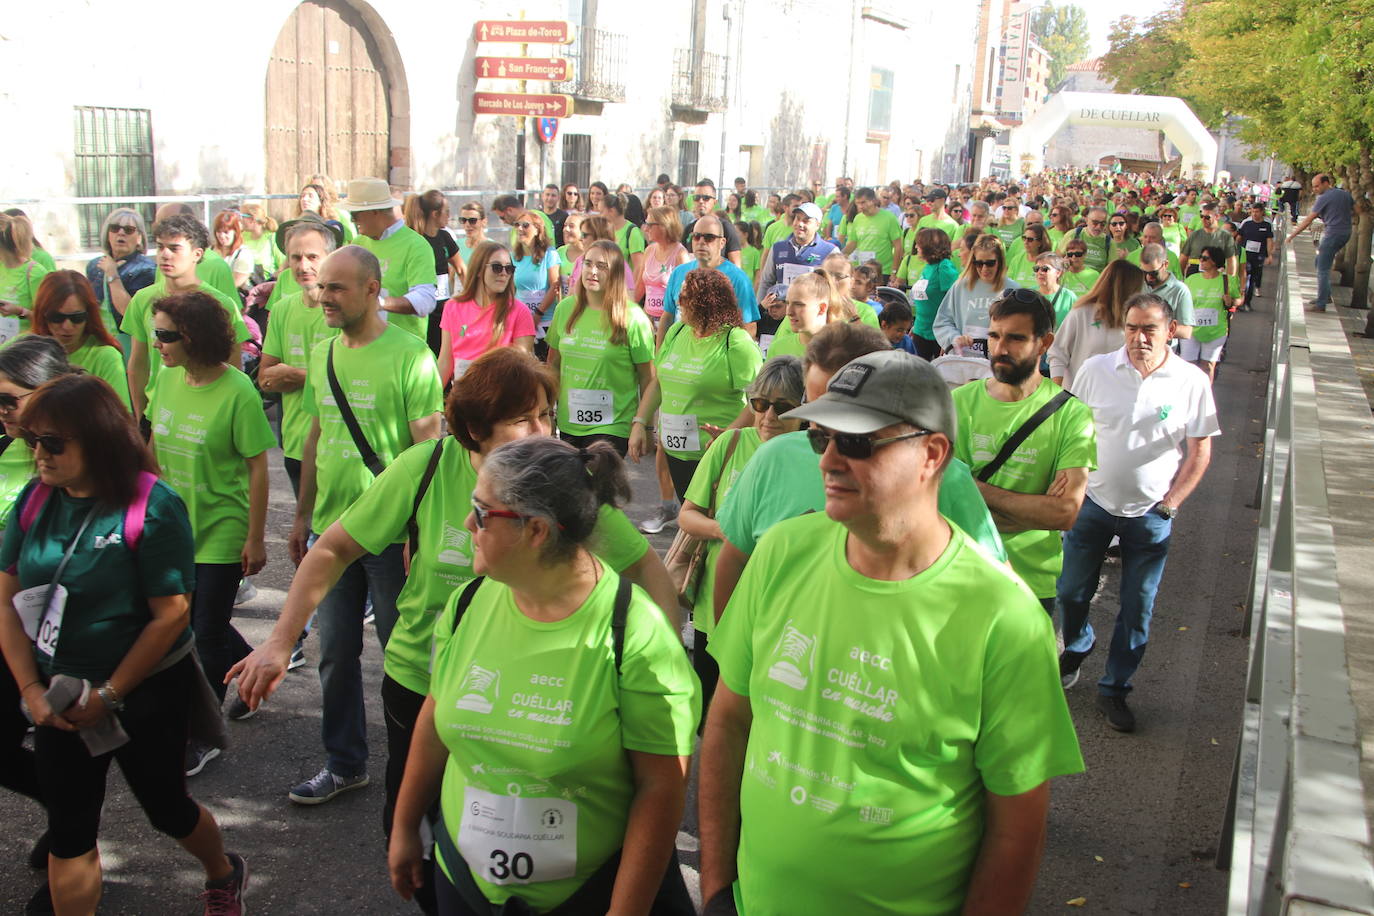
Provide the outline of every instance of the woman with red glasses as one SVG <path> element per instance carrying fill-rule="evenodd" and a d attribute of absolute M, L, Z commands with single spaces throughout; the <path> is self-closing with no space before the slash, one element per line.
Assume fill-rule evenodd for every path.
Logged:
<path fill-rule="evenodd" d="M 38 289 L 32 326 L 32 334 L 54 338 L 62 346 L 70 364 L 106 380 L 128 408 L 130 401 L 126 370 L 120 345 L 105 327 L 98 303 L 88 281 L 76 271 L 58 270 L 46 276 Z"/>

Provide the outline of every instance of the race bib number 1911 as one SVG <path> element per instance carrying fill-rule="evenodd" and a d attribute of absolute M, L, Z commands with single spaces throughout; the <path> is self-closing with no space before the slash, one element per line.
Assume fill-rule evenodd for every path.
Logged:
<path fill-rule="evenodd" d="M 557 798 L 497 795 L 469 786 L 465 790 L 457 847 L 472 871 L 489 883 L 498 885 L 543 882 L 574 876 L 577 864 L 577 808 L 575 803 Z"/>

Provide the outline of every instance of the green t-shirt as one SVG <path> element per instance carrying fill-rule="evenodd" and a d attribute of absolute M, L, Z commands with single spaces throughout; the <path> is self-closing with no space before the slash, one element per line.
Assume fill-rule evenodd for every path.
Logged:
<path fill-rule="evenodd" d="M 364 235 L 358 235 L 354 243 L 372 252 L 381 262 L 383 296 L 402 297 L 413 287 L 420 285 L 435 286 L 435 252 L 426 238 L 407 226 L 402 226 L 395 232 L 379 241 Z M 385 314 L 388 323 L 407 331 L 422 340 L 426 339 L 428 318 L 389 312 Z"/>
<path fill-rule="evenodd" d="M 699 506 L 705 512 L 712 504 L 712 487 L 716 489 L 715 505 L 718 510 L 750 459 L 762 444 L 757 428 L 749 427 L 727 432 L 713 441 L 698 466 L 685 493 L 685 498 Z M 709 541 L 692 616 L 695 629 L 709 636 L 714 628 L 715 619 L 712 593 L 716 563 L 721 547 L 721 541 Z M 727 462 L 725 456 L 731 442 L 738 435 L 739 441 Z"/>
<path fill-rule="evenodd" d="M 778 435 L 762 446 L 721 505 L 717 517 L 728 540 L 743 553 L 752 554 L 765 533 L 778 522 L 809 513 L 823 512 L 825 505 L 824 487 L 818 457 L 811 448 L 805 431 Z M 1000 560 L 1006 560 L 1006 554 L 1001 539 L 985 503 L 966 465 L 953 457 L 942 475 L 938 496 L 939 512 L 969 535 L 982 547 Z"/>
<path fill-rule="evenodd" d="M 46 272 L 51 272 L 57 269 L 55 260 L 49 252 L 35 244 L 32 253 L 32 259 L 45 268 Z"/>
<path fill-rule="evenodd" d="M 1093 236 L 1085 230 L 1075 229 L 1065 234 L 1061 240 L 1058 249 L 1059 253 L 1064 253 L 1069 242 L 1082 241 L 1086 247 L 1086 254 L 1084 260 L 1086 268 L 1099 272 L 1104 268 L 1108 262 L 1110 237 L 1105 234 L 1101 236 Z"/>
<path fill-rule="evenodd" d="M 751 283 L 756 282 L 762 259 L 762 249 L 746 245 L 741 250 L 741 268 L 749 278 Z"/>
<path fill-rule="evenodd" d="M 206 249 L 196 269 L 196 274 L 202 285 L 210 287 L 220 293 L 223 298 L 233 303 L 235 312 L 243 306 L 232 275 L 232 270 L 222 256 L 211 249 Z M 146 289 L 156 290 L 156 295 L 160 298 L 164 293 L 166 279 L 162 271 L 157 270 L 152 284 Z"/>
<path fill-rule="evenodd" d="M 110 509 L 99 506 L 94 498 L 73 498 L 55 488 L 27 533 L 18 525 L 18 509 L 30 492 L 26 488 L 15 501 L 0 549 L 0 567 L 18 576 L 21 590 L 49 583 L 74 535 L 93 506 L 95 511 L 62 577 L 68 596 L 53 657 L 35 648 L 35 657 L 42 671 L 49 675 L 62 673 L 100 683 L 109 678 L 152 618 L 147 599 L 191 593 L 195 582 L 192 534 L 185 506 L 170 485 L 159 480 L 150 493 L 141 539 L 134 550 L 123 544 L 126 507 Z M 192 637 L 189 624 L 172 648 L 178 648 Z"/>
<path fill-rule="evenodd" d="M 636 587 L 628 612 L 620 671 L 615 667 L 611 623 L 618 576 L 606 570 L 579 609 L 557 622 L 534 621 L 519 610 L 507 585 L 485 580 L 450 639 L 459 591 L 454 593 L 437 624 L 434 674 L 435 728 L 449 753 L 440 800 L 445 825 L 480 889 L 495 904 L 517 893 L 535 912 L 545 912 L 565 900 L 622 847 L 636 783 L 627 751 L 668 756 L 691 755 L 700 711 L 700 687 L 675 632 L 661 611 Z M 441 850 L 438 864 L 448 876 L 459 863 L 447 861 Z"/>
<path fill-rule="evenodd" d="M 264 231 L 256 240 L 246 234 L 242 236 L 243 247 L 248 248 L 252 254 L 255 265 L 261 266 L 267 279 L 271 279 L 279 266 L 283 264 L 285 260 L 281 252 L 277 249 L 273 233 Z"/>
<path fill-rule="evenodd" d="M 413 444 L 409 424 L 441 411 L 442 396 L 437 365 L 424 340 L 389 324 L 379 337 L 363 347 L 347 347 L 338 338 L 319 341 L 310 357 L 302 405 L 322 426 L 316 451 L 317 493 L 311 530 L 321 535 L 376 479 L 364 464 L 332 395 L 327 373 L 328 350 L 333 346 L 335 374 L 366 440 L 385 467 Z"/>
<path fill-rule="evenodd" d="M 1200 205 L 1181 205 L 1176 208 L 1178 212 L 1178 224 L 1186 229 L 1190 229 L 1196 224 L 1200 224 Z"/>
<path fill-rule="evenodd" d="M 184 367 L 172 367 L 161 373 L 149 401 L 147 415 L 152 425 L 152 440 L 163 479 L 175 489 L 187 506 L 195 539 L 195 563 L 226 564 L 239 562 L 248 533 L 249 477 L 246 459 L 257 456 L 276 445 L 275 436 L 264 412 L 261 397 L 252 381 L 241 372 L 228 369 L 211 384 L 193 388 L 187 381 Z"/>
<path fill-rule="evenodd" d="M 134 340 L 144 344 L 148 351 L 148 380 L 144 391 L 151 396 L 163 367 L 162 362 L 154 346 L 154 320 L 153 303 L 169 295 L 164 287 L 155 284 L 135 293 L 128 304 L 119 329 Z M 203 281 L 196 290 L 218 300 L 229 314 L 235 342 L 241 343 L 250 339 L 252 335 L 243 320 L 240 310 L 241 303 L 236 298 L 232 299 Z"/>
<path fill-rule="evenodd" d="M 1076 398 L 1071 398 L 1032 432 L 987 483 L 1017 493 L 1045 495 L 1058 472 L 1071 468 L 1096 469 L 1096 441 L 1092 410 Z M 1002 402 L 987 393 L 988 380 L 981 379 L 963 385 L 952 393 L 958 421 L 953 453 L 976 474 L 998 454 L 1008 438 L 1040 408 L 1063 389 L 1048 379 L 1043 379 L 1029 398 L 1015 402 Z M 1063 551 L 1060 531 L 1041 529 L 1001 534 L 1009 562 L 1037 598 L 1054 598 L 1057 579 L 1062 568 Z"/>
<path fill-rule="evenodd" d="M 1124 259 L 1128 259 L 1131 254 L 1139 251 L 1142 247 L 1141 241 L 1133 237 L 1129 237 L 1121 242 L 1111 241 L 1109 244 L 1109 260 Z"/>
<path fill-rule="evenodd" d="M 32 310 L 36 293 L 43 279 L 50 271 L 34 258 L 11 269 L 0 265 L 0 300 L 16 303 L 24 309 Z M 0 316 L 0 345 L 30 330 L 30 319 L 13 316 Z"/>
<path fill-rule="evenodd" d="M 761 540 L 709 645 L 727 687 L 748 699 L 753 710 L 739 795 L 741 822 L 735 895 L 741 915 L 880 912 L 917 916 L 958 913 L 985 831 L 985 792 L 1014 796 L 1084 767 L 1059 676 L 1052 622 L 1020 581 L 954 527 L 948 547 L 931 566 L 906 581 L 880 581 L 861 576 L 845 559 L 848 530 L 821 513 L 780 523 Z M 798 870 L 798 863 L 824 860 L 824 867 Z"/>
<path fill-rule="evenodd" d="M 325 324 L 322 308 L 306 303 L 300 291 L 279 300 L 272 313 L 263 346 L 263 354 L 278 359 L 283 364 L 299 369 L 309 369 L 310 355 L 320 341 L 338 336 L 339 330 Z M 284 457 L 300 460 L 303 456 L 303 448 L 311 426 L 311 417 L 303 405 L 304 392 L 303 388 L 282 393 L 281 437 Z"/>
<path fill-rule="evenodd" d="M 80 367 L 90 374 L 103 379 L 112 387 L 126 408 L 131 408 L 128 384 L 128 379 L 123 356 L 117 348 L 100 343 L 95 337 L 88 335 L 79 348 L 68 355 L 68 360 L 71 365 Z"/>
<path fill-rule="evenodd" d="M 264 306 L 267 311 L 272 312 L 280 301 L 290 295 L 300 293 L 301 289 L 291 270 L 283 270 L 279 275 Z"/>
<path fill-rule="evenodd" d="M 902 234 L 899 222 L 891 211 L 880 208 L 871 216 L 861 212 L 856 215 L 850 226 L 847 239 L 856 245 L 851 255 L 852 260 L 859 263 L 875 257 L 882 267 L 884 274 L 891 274 L 894 268 L 893 259 L 893 241 L 900 241 Z"/>
<path fill-rule="evenodd" d="M 1209 280 L 1200 272 L 1187 277 L 1184 281 L 1192 296 L 1193 308 L 1193 340 L 1200 343 L 1212 342 L 1227 336 L 1229 331 L 1229 304 L 1226 300 L 1227 290 L 1233 299 L 1236 294 L 1235 285 L 1222 273 Z"/>
<path fill-rule="evenodd" d="M 1087 267 L 1076 273 L 1069 270 L 1063 271 L 1060 277 L 1060 283 L 1062 287 L 1067 289 L 1079 296 L 1086 294 L 1092 287 L 1100 276 L 1100 271 Z"/>
<path fill-rule="evenodd" d="M 1162 225 L 1161 232 L 1165 240 L 1166 247 L 1171 253 L 1176 255 L 1181 251 L 1183 242 L 1186 236 L 1186 230 L 1177 223 L 1169 225 Z"/>
<path fill-rule="evenodd" d="M 618 346 L 611 342 L 611 330 L 604 310 L 588 307 L 572 330 L 566 326 L 576 305 L 575 297 L 570 296 L 557 303 L 546 338 L 550 348 L 558 351 L 560 358 L 560 381 L 557 414 L 559 428 L 575 435 L 603 434 L 628 438 L 640 397 L 636 366 L 653 361 L 654 329 L 643 309 L 631 305 L 626 308 L 627 342 Z"/>
<path fill-rule="evenodd" d="M 1178 257 L 1174 251 L 1166 248 L 1166 256 L 1168 267 L 1170 274 L 1176 277 L 1182 275 Z M 1131 251 L 1127 256 L 1126 260 L 1139 268 L 1141 260 L 1142 247 Z"/>
<path fill-rule="evenodd" d="M 793 233 L 793 228 L 783 219 L 777 219 L 765 228 L 763 236 L 762 250 L 767 251 L 775 244 Z"/>
<path fill-rule="evenodd" d="M 33 453 L 22 440 L 2 436 L 0 440 L 4 450 L 0 452 L 0 513 L 4 514 L 0 523 L 7 524 L 10 516 L 10 510 L 19 494 L 36 474 L 35 463 Z"/>
<path fill-rule="evenodd" d="M 639 253 L 645 251 L 645 241 L 642 231 L 631 223 L 627 221 L 620 229 L 614 231 L 615 241 L 620 248 L 627 264 L 631 262 L 631 256 L 635 253 Z"/>
<path fill-rule="evenodd" d="M 869 303 L 861 300 L 853 299 L 852 302 L 859 322 L 866 324 L 874 328 L 879 328 L 880 324 L 877 310 Z"/>
<path fill-rule="evenodd" d="M 999 224 L 989 227 L 989 231 L 1001 240 L 1005 248 L 1009 247 L 1020 241 L 1024 228 L 1025 223 L 1024 219 L 1019 218 L 1010 224 Z"/>
<path fill-rule="evenodd" d="M 683 461 L 700 459 L 709 443 L 703 424 L 729 427 L 744 408 L 744 391 L 754 379 L 762 364 L 761 352 L 743 328 L 734 327 L 705 338 L 698 338 L 688 324 L 680 322 L 668 334 L 654 361 L 662 393 L 660 436 L 666 452 Z"/>
<path fill-rule="evenodd" d="M 791 355 L 800 358 L 804 357 L 806 346 L 801 337 L 792 329 L 789 321 L 784 318 L 768 349 L 768 359 L 784 355 Z"/>
<path fill-rule="evenodd" d="M 1205 246 L 1214 246 L 1222 249 L 1224 261 L 1217 267 L 1224 271 L 1227 265 L 1225 261 L 1238 256 L 1238 252 L 1234 239 L 1226 229 L 1220 228 L 1212 232 L 1207 232 L 1201 229 L 1195 230 L 1189 234 L 1181 249 L 1180 254 L 1189 257 L 1190 261 L 1197 263 Z"/>
<path fill-rule="evenodd" d="M 438 467 L 415 516 L 418 550 L 410 557 L 410 572 L 397 599 L 398 618 L 384 652 L 384 671 L 405 688 L 423 696 L 429 691 L 434 621 L 453 592 L 472 577 L 472 540 L 464 524 L 477 478 L 469 452 L 453 438 L 445 438 Z M 378 554 L 395 541 L 405 539 L 419 485 L 437 442 L 427 440 L 404 451 L 338 519 L 345 531 L 369 553 Z M 619 573 L 638 562 L 649 548 L 648 542 L 621 511 L 603 505 L 589 548 Z"/>

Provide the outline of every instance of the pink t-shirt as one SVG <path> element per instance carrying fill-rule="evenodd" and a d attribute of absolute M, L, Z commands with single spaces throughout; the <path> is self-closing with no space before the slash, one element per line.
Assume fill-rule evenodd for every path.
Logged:
<path fill-rule="evenodd" d="M 444 305 L 440 325 L 442 329 L 450 332 L 454 365 L 454 378 L 461 377 L 470 363 L 490 349 L 510 345 L 518 338 L 534 336 L 535 332 L 531 312 L 518 301 L 513 301 L 501 335 L 495 342 L 491 341 L 495 307 L 480 307 L 474 300 L 460 301 L 450 298 Z"/>
<path fill-rule="evenodd" d="M 680 243 L 675 242 L 669 250 L 667 257 L 661 260 L 657 257 L 658 244 L 652 244 L 646 247 L 644 265 L 644 283 L 645 287 L 644 310 L 649 317 L 656 320 L 663 315 L 663 305 L 668 277 L 671 272 L 680 262 L 680 257 L 686 250 Z"/>

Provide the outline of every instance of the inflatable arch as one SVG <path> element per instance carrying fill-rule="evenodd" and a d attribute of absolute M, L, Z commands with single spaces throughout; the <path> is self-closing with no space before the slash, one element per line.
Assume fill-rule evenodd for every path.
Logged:
<path fill-rule="evenodd" d="M 1194 164 L 1201 164 L 1199 178 L 1208 182 L 1213 179 L 1219 145 L 1186 103 L 1177 97 L 1077 92 L 1060 92 L 1050 97 L 1044 106 L 1022 125 L 1010 132 L 1011 160 L 1013 171 L 1035 172 L 1043 168 L 1043 149 L 1052 136 L 1065 125 L 1087 125 L 1160 130 L 1182 153 L 1182 169 L 1190 178 L 1196 174 Z"/>

